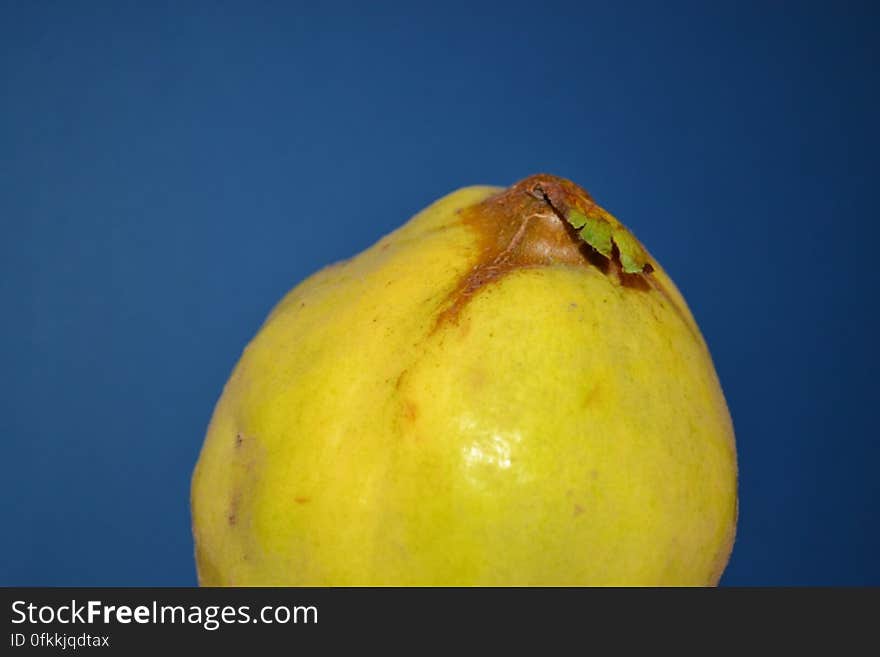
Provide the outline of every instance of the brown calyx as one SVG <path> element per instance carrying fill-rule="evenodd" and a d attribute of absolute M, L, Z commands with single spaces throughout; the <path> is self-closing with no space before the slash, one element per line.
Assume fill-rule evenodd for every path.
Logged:
<path fill-rule="evenodd" d="M 620 284 L 645 289 L 650 287 L 641 274 L 627 274 L 622 271 L 616 249 L 611 259 L 605 258 L 581 239 L 574 228 L 564 217 L 569 208 L 576 208 L 585 213 L 597 205 L 586 191 L 570 181 L 546 174 L 539 174 L 527 178 L 479 203 L 459 211 L 462 222 L 478 235 L 478 253 L 475 264 L 449 295 L 447 304 L 437 318 L 435 329 L 444 323 L 455 320 L 464 306 L 480 289 L 517 269 L 563 263 L 580 266 L 596 266 L 608 275 L 614 275 Z"/>

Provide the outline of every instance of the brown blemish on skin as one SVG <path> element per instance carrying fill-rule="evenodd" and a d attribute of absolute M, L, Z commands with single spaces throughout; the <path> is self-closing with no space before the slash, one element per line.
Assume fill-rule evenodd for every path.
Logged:
<path fill-rule="evenodd" d="M 410 422 L 415 422 L 418 416 L 418 408 L 416 404 L 410 400 L 405 400 L 403 403 L 403 417 Z"/>
<path fill-rule="evenodd" d="M 594 266 L 621 285 L 629 288 L 647 291 L 653 286 L 644 279 L 654 270 L 648 263 L 643 273 L 629 274 L 623 272 L 618 250 L 614 249 L 611 258 L 604 257 L 584 241 L 562 214 L 570 207 L 586 212 L 597 205 L 586 191 L 568 180 L 540 173 L 523 180 L 506 190 L 470 207 L 462 208 L 459 219 L 478 236 L 476 262 L 448 296 L 446 305 L 436 318 L 434 331 L 446 322 L 456 322 L 463 308 L 476 293 L 514 270 L 560 264 L 581 267 Z"/>
<path fill-rule="evenodd" d="M 230 527 L 234 527 L 236 525 L 238 518 L 238 510 L 241 500 L 241 489 L 235 489 L 231 497 L 227 514 L 227 521 Z"/>
<path fill-rule="evenodd" d="M 408 374 L 408 369 L 403 369 L 395 382 L 395 390 L 400 391 L 403 385 L 407 374 Z"/>
<path fill-rule="evenodd" d="M 576 517 L 582 514 L 584 510 L 582 506 L 575 504 L 573 508 L 573 516 Z"/>
<path fill-rule="evenodd" d="M 312 500 L 308 497 L 299 496 L 294 498 L 294 501 L 298 504 L 304 504 L 309 502 Z"/>
<path fill-rule="evenodd" d="M 248 492 L 253 490 L 255 480 L 260 476 L 260 469 L 264 456 L 264 449 L 257 438 L 242 431 L 236 431 L 233 443 L 233 451 L 230 458 L 231 474 L 230 488 L 231 492 L 226 510 L 226 521 L 230 527 L 239 526 L 248 519 L 250 498 Z"/>
<path fill-rule="evenodd" d="M 600 386 L 597 384 L 593 384 L 589 389 L 584 396 L 582 400 L 582 406 L 586 408 L 594 404 L 597 400 L 599 396 L 599 392 Z"/>

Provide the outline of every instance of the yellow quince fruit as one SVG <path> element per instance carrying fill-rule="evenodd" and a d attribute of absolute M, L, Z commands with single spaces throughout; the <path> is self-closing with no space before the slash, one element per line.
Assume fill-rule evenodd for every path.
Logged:
<path fill-rule="evenodd" d="M 468 187 L 444 197 L 359 255 L 313 274 L 284 297 L 244 351 L 217 403 L 192 480 L 192 514 L 199 582 L 208 585 L 715 585 L 732 549 L 737 516 L 737 465 L 732 423 L 707 347 L 681 293 L 635 237 L 581 188 L 562 178 L 537 174 L 508 188 Z"/>

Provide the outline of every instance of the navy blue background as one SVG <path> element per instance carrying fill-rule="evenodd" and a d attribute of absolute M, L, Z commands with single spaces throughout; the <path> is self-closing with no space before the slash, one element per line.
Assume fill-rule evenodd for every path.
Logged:
<path fill-rule="evenodd" d="M 27 585 L 187 585 L 195 583 L 188 505 L 189 479 L 214 403 L 240 351 L 280 295 L 315 269 L 364 249 L 436 198 L 464 184 L 507 184 L 541 170 L 572 178 L 635 230 L 681 287 L 711 347 L 736 426 L 741 470 L 741 513 L 737 542 L 723 584 L 880 584 L 877 400 L 877 287 L 878 19 L 870 3 L 478 3 L 249 3 L 5 3 L 0 10 L 0 417 L 2 421 L 0 583 Z"/>

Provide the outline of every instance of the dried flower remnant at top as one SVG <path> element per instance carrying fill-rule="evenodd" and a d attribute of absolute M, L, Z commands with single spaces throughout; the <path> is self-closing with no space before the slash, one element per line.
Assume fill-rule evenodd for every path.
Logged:
<path fill-rule="evenodd" d="M 591 255 L 598 254 L 626 278 L 637 278 L 651 273 L 653 268 L 643 247 L 623 224 L 599 206 L 585 190 L 568 180 L 545 174 L 538 174 L 525 179 L 505 190 L 459 212 L 463 222 L 478 235 L 478 251 L 475 263 L 450 294 L 442 311 L 437 317 L 435 328 L 456 318 L 467 303 L 480 289 L 517 269 L 563 263 L 578 266 L 591 266 Z"/>

